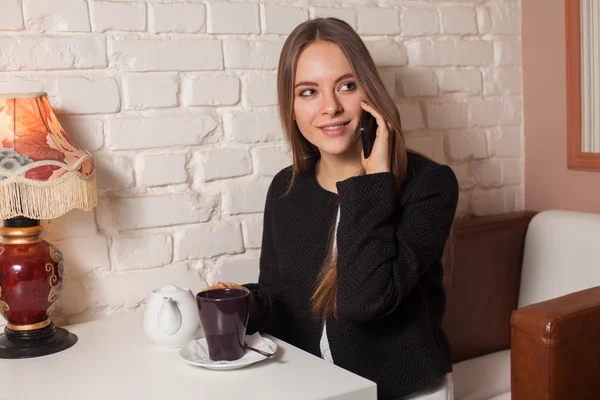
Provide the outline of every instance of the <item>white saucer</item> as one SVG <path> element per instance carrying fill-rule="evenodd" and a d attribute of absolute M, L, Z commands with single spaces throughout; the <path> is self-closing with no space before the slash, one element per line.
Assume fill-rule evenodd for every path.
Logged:
<path fill-rule="evenodd" d="M 246 367 L 266 359 L 269 358 L 252 350 L 245 350 L 244 354 L 240 359 L 232 361 L 214 361 L 209 358 L 207 344 L 205 337 L 190 342 L 181 349 L 179 353 L 183 360 L 189 364 L 213 370 L 232 370 Z M 258 332 L 254 334 L 246 336 L 245 340 L 248 346 L 253 347 L 268 353 L 275 353 L 278 347 L 273 341 L 266 337 L 262 337 Z"/>

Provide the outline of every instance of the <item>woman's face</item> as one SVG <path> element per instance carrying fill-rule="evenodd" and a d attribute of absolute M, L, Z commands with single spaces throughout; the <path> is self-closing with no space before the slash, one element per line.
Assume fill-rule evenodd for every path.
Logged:
<path fill-rule="evenodd" d="M 318 41 L 307 46 L 301 54 L 298 61 L 294 83 L 294 118 L 303 136 L 323 153 L 334 155 L 345 155 L 354 152 L 359 153 L 361 148 L 358 144 L 359 134 L 357 129 L 362 111 L 360 103 L 364 98 L 364 94 L 353 75 L 349 62 L 339 47 L 331 42 Z"/>

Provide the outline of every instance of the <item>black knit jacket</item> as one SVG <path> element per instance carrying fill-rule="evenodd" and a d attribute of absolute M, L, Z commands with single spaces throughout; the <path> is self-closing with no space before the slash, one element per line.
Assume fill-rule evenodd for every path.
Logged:
<path fill-rule="evenodd" d="M 338 204 L 341 210 L 337 236 L 338 258 L 337 268 L 338 278 L 337 306 L 339 317 L 327 320 L 327 333 L 333 359 L 335 364 L 373 381 L 378 385 L 378 399 L 393 400 L 423 387 L 436 378 L 452 370 L 451 348 L 441 325 L 446 301 L 442 284 L 443 270 L 441 259 L 454 217 L 458 198 L 458 184 L 453 171 L 422 156 L 409 153 L 406 179 L 398 190 L 392 173 L 369 174 L 350 178 L 337 183 L 338 194 L 325 190 L 316 181 L 314 167 L 296 177 L 291 191 L 286 194 L 292 175 L 291 168 L 286 168 L 275 176 L 268 191 L 264 216 L 263 238 L 258 283 L 244 285 L 254 293 L 255 307 L 248 325 L 248 334 L 259 331 L 271 334 L 319 357 L 323 322 L 312 311 L 311 299 L 335 223 Z"/>

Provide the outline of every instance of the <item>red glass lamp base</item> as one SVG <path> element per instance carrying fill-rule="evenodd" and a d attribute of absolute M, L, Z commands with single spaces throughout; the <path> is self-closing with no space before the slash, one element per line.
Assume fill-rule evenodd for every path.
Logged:
<path fill-rule="evenodd" d="M 0 313 L 8 321 L 3 335 L 0 335 L 0 358 L 27 358 L 51 354 L 69 348 L 77 342 L 77 337 L 64 329 L 55 327 L 49 318 L 64 288 L 65 268 L 63 257 L 58 249 L 40 238 L 42 230 L 38 220 L 23 218 L 4 220 L 4 226 L 0 228 Z"/>

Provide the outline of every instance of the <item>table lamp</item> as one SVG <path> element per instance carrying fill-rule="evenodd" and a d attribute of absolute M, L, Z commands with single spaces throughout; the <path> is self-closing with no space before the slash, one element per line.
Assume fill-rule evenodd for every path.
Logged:
<path fill-rule="evenodd" d="M 0 358 L 26 358 L 47 355 L 67 349 L 77 342 L 77 336 L 63 328 L 56 327 L 49 318 L 64 288 L 65 276 L 65 265 L 62 254 L 56 247 L 40 238 L 42 231 L 40 220 L 56 218 L 75 208 L 91 211 L 97 203 L 97 197 L 94 160 L 89 153 L 78 148 L 69 137 L 60 124 L 49 103 L 46 93 L 21 93 L 17 94 L 0 94 L 0 219 L 4 220 L 0 231 L 0 312 L 7 322 L 4 333 L 0 335 Z"/>

